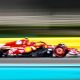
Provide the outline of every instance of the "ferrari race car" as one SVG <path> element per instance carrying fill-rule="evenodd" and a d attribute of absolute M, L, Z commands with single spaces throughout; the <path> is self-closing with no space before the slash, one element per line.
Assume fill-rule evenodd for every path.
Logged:
<path fill-rule="evenodd" d="M 41 42 L 31 42 L 27 39 L 26 38 L 24 39 L 11 42 L 8 42 L 2 45 L 0 45 L 0 57 L 65 57 L 67 55 L 76 55 L 80 54 L 78 50 L 77 52 L 77 49 L 71 48 L 69 48 L 63 44 L 59 44 L 55 46 L 51 45 L 48 45 L 44 42 L 39 41 Z"/>

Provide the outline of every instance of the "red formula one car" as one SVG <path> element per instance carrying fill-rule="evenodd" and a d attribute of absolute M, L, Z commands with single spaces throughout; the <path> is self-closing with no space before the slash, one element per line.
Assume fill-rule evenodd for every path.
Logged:
<path fill-rule="evenodd" d="M 27 39 L 22 39 L 24 40 L 19 40 L 11 42 L 5 43 L 4 45 L 0 45 L 0 57 L 8 57 L 8 56 L 12 57 L 10 56 L 15 57 L 64 57 L 68 54 L 73 55 L 78 55 L 79 54 L 79 50 L 78 52 L 77 50 L 73 48 L 69 48 L 63 44 L 59 44 L 55 46 L 49 45 L 48 45 L 44 42 L 39 41 L 41 42 L 31 42 Z"/>

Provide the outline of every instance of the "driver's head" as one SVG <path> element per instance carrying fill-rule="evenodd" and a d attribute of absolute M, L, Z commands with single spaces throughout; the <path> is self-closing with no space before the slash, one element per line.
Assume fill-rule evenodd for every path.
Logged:
<path fill-rule="evenodd" d="M 22 42 L 25 46 L 29 41 L 28 38 L 26 38 L 22 40 Z"/>
<path fill-rule="evenodd" d="M 28 37 L 25 37 L 26 40 L 28 40 Z"/>

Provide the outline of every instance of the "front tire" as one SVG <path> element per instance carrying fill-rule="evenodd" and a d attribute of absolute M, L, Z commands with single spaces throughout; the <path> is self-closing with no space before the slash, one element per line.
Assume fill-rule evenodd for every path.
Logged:
<path fill-rule="evenodd" d="M 60 44 L 57 46 L 56 47 L 54 51 L 54 55 L 57 57 L 62 58 L 60 57 L 65 57 L 68 52 L 67 48 L 65 48 L 67 47 L 62 45 L 64 44 Z"/>

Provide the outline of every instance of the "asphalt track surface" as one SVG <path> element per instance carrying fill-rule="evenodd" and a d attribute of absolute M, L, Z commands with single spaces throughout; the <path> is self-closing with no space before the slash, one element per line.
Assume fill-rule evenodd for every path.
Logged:
<path fill-rule="evenodd" d="M 0 58 L 0 64 L 13 64 L 17 63 L 18 64 L 74 64 L 72 63 L 79 64 L 80 62 L 80 58 Z"/>

